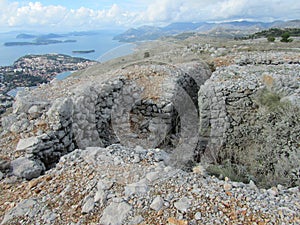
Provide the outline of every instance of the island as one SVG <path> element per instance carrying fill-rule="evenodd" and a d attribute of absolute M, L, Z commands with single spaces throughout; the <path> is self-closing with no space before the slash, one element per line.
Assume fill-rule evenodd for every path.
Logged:
<path fill-rule="evenodd" d="M 75 50 L 73 51 L 72 52 L 72 53 L 77 54 L 86 54 L 95 52 L 95 50 Z"/>
<path fill-rule="evenodd" d="M 34 45 L 48 45 L 52 44 L 67 43 L 71 43 L 78 42 L 75 40 L 55 40 L 47 39 L 37 38 L 37 39 L 31 42 L 6 42 L 5 41 L 4 46 L 10 47 L 8 46 L 17 46 Z"/>

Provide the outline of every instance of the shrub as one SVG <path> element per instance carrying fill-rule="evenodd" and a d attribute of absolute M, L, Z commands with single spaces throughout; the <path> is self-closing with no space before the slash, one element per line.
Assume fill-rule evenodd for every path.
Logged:
<path fill-rule="evenodd" d="M 284 32 L 281 37 L 281 39 L 282 37 L 281 42 L 291 42 L 294 40 L 290 38 L 290 33 L 288 32 Z"/>
<path fill-rule="evenodd" d="M 273 36 L 268 36 L 267 39 L 269 42 L 274 42 L 275 41 L 275 37 Z"/>
<path fill-rule="evenodd" d="M 148 52 L 144 52 L 144 58 L 149 58 L 150 57 L 150 53 Z"/>
<path fill-rule="evenodd" d="M 213 175 L 221 179 L 223 179 L 226 177 L 230 178 L 230 180 L 238 182 L 241 182 L 248 183 L 251 179 L 248 175 L 246 170 L 244 166 L 236 164 L 232 164 L 228 159 L 224 164 L 220 165 L 209 165 L 206 169 L 206 170 L 209 175 Z"/>

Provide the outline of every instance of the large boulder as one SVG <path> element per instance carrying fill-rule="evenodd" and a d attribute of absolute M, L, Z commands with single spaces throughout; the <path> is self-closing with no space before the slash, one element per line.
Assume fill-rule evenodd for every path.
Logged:
<path fill-rule="evenodd" d="M 31 180 L 32 179 L 40 176 L 41 174 L 45 169 L 44 164 L 39 161 L 32 160 L 24 157 L 21 157 L 17 159 L 12 161 L 11 164 L 12 172 L 15 176 L 27 179 L 27 180 Z"/>

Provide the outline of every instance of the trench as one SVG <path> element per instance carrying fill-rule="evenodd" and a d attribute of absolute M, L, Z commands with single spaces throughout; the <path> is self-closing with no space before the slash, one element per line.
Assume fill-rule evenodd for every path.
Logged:
<path fill-rule="evenodd" d="M 106 147 L 113 144 L 121 144 L 125 146 L 132 147 L 139 145 L 145 149 L 154 148 L 159 148 L 170 152 L 178 147 L 184 138 L 188 144 L 190 136 L 194 139 L 199 137 L 198 131 L 199 121 L 199 116 L 198 93 L 201 85 L 209 78 L 211 73 L 204 69 L 205 73 L 200 72 L 196 75 L 201 77 L 200 81 L 195 79 L 190 74 L 180 71 L 179 76 L 175 77 L 170 76 L 173 80 L 172 90 L 168 93 L 168 97 L 154 99 L 143 96 L 143 89 L 138 84 L 127 78 L 121 77 L 111 80 L 101 88 L 91 86 L 84 91 L 73 98 L 71 102 L 63 102 L 61 108 L 73 108 L 73 113 L 67 112 L 63 117 L 59 118 L 57 127 L 50 138 L 43 140 L 43 145 L 34 153 L 34 157 L 44 163 L 47 170 L 53 167 L 59 161 L 60 157 L 78 148 L 81 149 L 92 146 Z M 199 146 L 204 147 L 202 143 L 196 143 L 196 145 L 191 147 L 195 158 L 199 157 Z"/>

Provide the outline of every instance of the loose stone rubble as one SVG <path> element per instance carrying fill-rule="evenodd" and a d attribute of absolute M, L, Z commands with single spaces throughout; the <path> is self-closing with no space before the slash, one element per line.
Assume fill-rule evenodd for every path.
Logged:
<path fill-rule="evenodd" d="M 300 223 L 299 212 L 300 207 L 299 202 L 300 196 L 298 188 L 286 189 L 280 186 L 267 190 L 258 188 L 253 184 L 246 184 L 237 182 L 225 181 L 203 174 L 186 172 L 167 165 L 166 161 L 161 160 L 158 156 L 164 150 L 156 149 L 129 148 L 118 145 L 112 145 L 106 148 L 92 147 L 81 150 L 76 150 L 62 157 L 57 165 L 38 178 L 31 181 L 25 181 L 18 183 L 7 177 L 2 182 L 3 187 L 1 198 L 5 195 L 6 203 L 0 206 L 0 215 L 3 219 L 1 224 L 14 224 L 17 220 L 22 224 L 38 223 L 43 224 L 191 224 L 251 224 L 255 223 L 286 224 L 296 224 Z M 145 178 L 156 172 L 161 175 L 153 181 Z M 141 161 L 138 163 L 134 162 L 135 155 L 139 155 Z M 224 188 L 225 182 L 233 187 L 229 190 Z M 116 165 L 114 160 L 117 156 L 121 162 Z"/>

